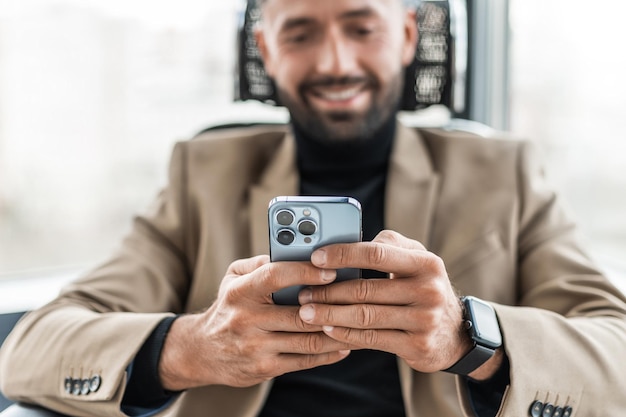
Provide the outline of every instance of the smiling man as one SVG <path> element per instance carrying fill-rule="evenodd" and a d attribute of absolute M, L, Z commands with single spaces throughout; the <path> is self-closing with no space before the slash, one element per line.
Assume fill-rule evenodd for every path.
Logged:
<path fill-rule="evenodd" d="M 307 2 L 292 2 L 285 0 L 266 2 L 263 8 L 263 23 L 257 39 L 268 73 L 276 82 L 279 99 L 289 110 L 295 124 L 316 140 L 364 140 L 369 138 L 387 121 L 394 116 L 402 94 L 404 69 L 413 61 L 417 36 L 415 17 L 406 11 L 400 1 L 372 2 L 320 2 L 313 10 Z"/>
<path fill-rule="evenodd" d="M 293 120 L 285 127 L 257 127 L 207 133 L 177 145 L 172 156 L 169 183 L 147 212 L 137 218 L 132 231 L 110 260 L 70 286 L 52 303 L 28 315 L 8 338 L 0 354 L 0 387 L 9 397 L 77 416 L 156 415 L 238 417 L 328 416 L 333 417 L 574 416 L 623 415 L 626 399 L 616 382 L 626 378 L 626 300 L 595 267 L 577 241 L 574 227 L 547 184 L 527 142 L 495 139 L 440 129 L 410 129 L 396 121 L 404 70 L 414 57 L 417 32 L 415 15 L 398 0 L 263 0 L 257 41 L 268 72 Z M 269 262 L 267 208 L 272 197 L 297 194 L 351 196 L 363 206 L 363 242 L 326 246 L 314 252 L 310 262 Z M 274 305 L 272 292 L 302 284 L 298 306 Z M 364 279 L 333 283 L 339 268 L 362 268 Z"/>

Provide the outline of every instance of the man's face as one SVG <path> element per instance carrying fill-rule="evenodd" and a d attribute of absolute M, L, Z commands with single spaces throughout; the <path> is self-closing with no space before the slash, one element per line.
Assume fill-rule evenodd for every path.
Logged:
<path fill-rule="evenodd" d="M 268 73 L 276 83 L 280 100 L 289 110 L 295 122 L 308 134 L 321 140 L 351 140 L 368 137 L 386 121 L 397 109 L 403 87 L 404 67 L 413 61 L 417 32 L 414 16 L 406 11 L 400 0 L 265 0 L 263 7 L 263 20 L 257 35 L 257 41 Z"/>

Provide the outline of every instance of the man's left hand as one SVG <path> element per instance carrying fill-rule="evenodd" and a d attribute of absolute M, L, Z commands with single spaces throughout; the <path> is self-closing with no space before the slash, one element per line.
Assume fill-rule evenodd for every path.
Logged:
<path fill-rule="evenodd" d="M 463 315 L 458 296 L 452 286 L 441 258 L 426 250 L 422 244 L 392 231 L 382 231 L 373 241 L 350 244 L 336 244 L 319 249 L 313 253 L 311 260 L 316 267 L 327 269 L 336 269 L 348 267 L 375 270 L 388 273 L 390 279 L 363 279 L 307 288 L 300 293 L 300 318 L 307 323 L 323 326 L 324 332 L 330 337 L 358 348 L 379 350 L 393 353 L 402 358 L 414 369 L 421 372 L 435 372 L 452 366 L 471 349 L 471 341 L 463 326 Z"/>

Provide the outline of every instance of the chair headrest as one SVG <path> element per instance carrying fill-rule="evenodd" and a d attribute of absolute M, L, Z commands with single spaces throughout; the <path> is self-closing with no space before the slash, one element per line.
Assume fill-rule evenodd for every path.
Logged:
<path fill-rule="evenodd" d="M 467 85 L 468 33 L 467 0 L 421 0 L 415 5 L 419 34 L 419 38 L 414 61 L 405 71 L 405 87 L 400 110 L 414 111 L 436 104 L 446 105 L 455 116 L 465 111 Z M 274 105 L 280 105 L 273 82 L 267 75 L 254 36 L 255 27 L 260 18 L 260 12 L 256 0 L 247 0 L 247 6 L 240 19 L 238 31 L 238 49 L 235 82 L 235 101 L 255 100 Z"/>

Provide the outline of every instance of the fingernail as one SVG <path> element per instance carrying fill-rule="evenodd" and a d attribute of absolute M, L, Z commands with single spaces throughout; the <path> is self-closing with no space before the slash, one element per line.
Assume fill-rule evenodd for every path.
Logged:
<path fill-rule="evenodd" d="M 298 300 L 301 305 L 307 304 L 311 302 L 312 302 L 312 290 L 309 288 L 305 288 L 300 291 L 300 292 L 298 296 Z"/>
<path fill-rule="evenodd" d="M 315 313 L 314 307 L 313 307 L 309 305 L 306 305 L 301 307 L 299 312 L 300 316 L 301 319 L 306 322 L 309 322 L 314 319 Z"/>
<path fill-rule="evenodd" d="M 325 269 L 326 270 L 322 270 L 321 275 L 322 280 L 328 282 L 332 281 L 334 280 L 336 276 L 336 272 L 335 270 L 331 270 Z"/>
<path fill-rule="evenodd" d="M 312 253 L 311 259 L 312 263 L 313 263 L 318 266 L 322 266 L 326 264 L 327 260 L 327 255 L 326 250 L 322 249 L 319 249 Z"/>
<path fill-rule="evenodd" d="M 323 330 L 325 333 L 329 333 L 333 331 L 334 329 L 334 327 L 332 326 L 323 326 Z"/>

